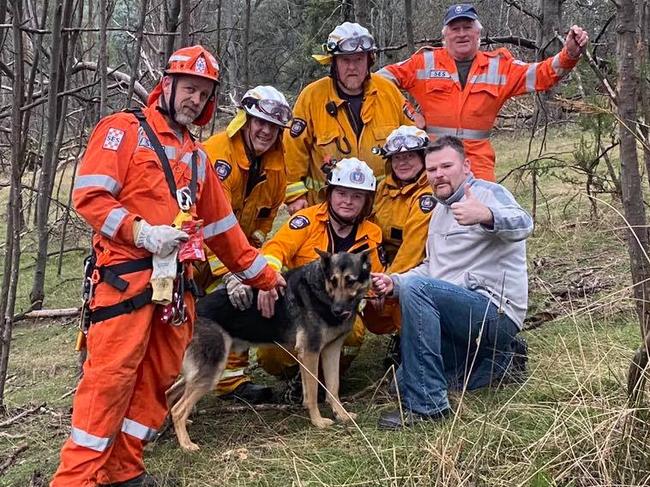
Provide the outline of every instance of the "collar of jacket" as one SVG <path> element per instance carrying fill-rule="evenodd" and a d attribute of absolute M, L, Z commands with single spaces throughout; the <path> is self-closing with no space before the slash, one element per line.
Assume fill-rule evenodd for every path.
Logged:
<path fill-rule="evenodd" d="M 282 134 L 278 134 L 278 138 L 272 147 L 261 156 L 262 171 L 279 171 L 284 169 L 284 162 L 283 151 L 281 143 Z M 247 155 L 242 130 L 238 130 L 232 137 L 229 137 L 232 148 L 232 153 L 233 159 L 230 163 L 236 163 L 242 169 L 248 171 L 250 166 L 250 162 Z"/>
<path fill-rule="evenodd" d="M 475 179 L 472 173 L 470 173 L 466 180 L 460 184 L 456 191 L 448 198 L 444 200 L 437 198 L 434 192 L 434 198 L 440 203 L 446 206 L 449 206 L 456 202 L 460 201 L 464 195 L 464 188 L 466 184 L 472 185 Z"/>
<path fill-rule="evenodd" d="M 456 62 L 445 47 L 436 49 L 435 55 L 435 69 L 444 68 L 450 73 L 457 72 Z M 488 64 L 489 60 L 489 56 L 483 51 L 479 49 L 474 59 L 470 72 L 475 71 L 477 67 L 482 68 Z"/>
<path fill-rule="evenodd" d="M 384 193 L 388 193 L 389 197 L 395 197 L 401 194 L 408 195 L 429 184 L 424 170 L 417 180 L 402 186 L 398 184 L 391 170 L 387 167 L 385 180 Z"/>

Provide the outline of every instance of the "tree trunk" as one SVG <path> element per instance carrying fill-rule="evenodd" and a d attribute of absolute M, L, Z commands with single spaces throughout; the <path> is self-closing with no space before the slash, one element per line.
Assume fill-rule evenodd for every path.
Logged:
<path fill-rule="evenodd" d="M 181 0 L 180 3 L 180 42 L 179 46 L 181 47 L 190 46 L 190 32 L 191 10 L 191 0 Z"/>
<path fill-rule="evenodd" d="M 58 0 L 55 6 L 52 27 L 52 43 L 50 51 L 49 80 L 49 87 L 47 109 L 47 124 L 48 128 L 38 188 L 37 213 L 37 222 L 38 244 L 33 286 L 30 295 L 31 304 L 34 309 L 41 309 L 45 295 L 44 294 L 45 271 L 47 260 L 47 250 L 49 239 L 49 219 L 50 201 L 58 156 L 56 148 L 56 141 L 60 119 L 58 97 L 61 62 L 62 42 L 61 32 L 63 12 L 63 5 L 62 0 Z"/>
<path fill-rule="evenodd" d="M 178 25 L 180 9 L 180 0 L 171 0 L 171 4 L 166 9 L 166 30 L 169 32 L 176 32 Z M 175 43 L 175 36 L 167 36 L 165 46 L 165 58 L 163 62 L 165 64 L 174 51 Z M 165 6 L 167 6 L 167 0 L 165 0 Z"/>
<path fill-rule="evenodd" d="M 368 28 L 370 31 L 370 11 L 369 4 L 368 0 L 354 0 L 354 11 L 355 21 L 364 27 Z"/>
<path fill-rule="evenodd" d="M 23 118 L 21 108 L 24 102 L 24 88 L 23 41 L 20 29 L 22 22 L 22 0 L 14 0 L 12 26 L 14 54 L 13 90 L 14 102 L 12 116 L 11 141 L 11 178 L 10 197 L 7 206 L 7 220 L 6 247 L 2 293 L 0 300 L 0 342 L 0 410 L 4 409 L 4 396 L 13 326 L 13 319 L 20 262 L 21 220 L 20 214 L 22 206 L 21 189 L 21 178 L 24 159 L 24 148 L 22 144 Z"/>
<path fill-rule="evenodd" d="M 627 233 L 627 240 L 636 309 L 642 336 L 646 338 L 646 346 L 639 349 L 631 365 L 628 376 L 628 392 L 633 401 L 637 401 L 644 382 L 643 377 L 648 361 L 648 349 L 650 314 L 650 308 L 646 304 L 646 300 L 650 298 L 650 268 L 645 256 L 648 249 L 648 234 L 639 167 L 636 133 L 637 123 L 637 100 L 639 85 L 639 67 L 635 61 L 638 38 L 637 23 L 637 13 L 634 0 L 620 0 L 617 6 L 618 14 L 618 27 L 617 25 L 619 75 L 617 91 L 618 107 L 618 116 L 621 121 L 619 131 L 620 142 L 621 180 L 622 197 L 625 217 L 632 229 Z"/>
<path fill-rule="evenodd" d="M 107 104 L 108 100 L 108 86 L 107 75 L 108 71 L 107 32 L 106 32 L 108 20 L 107 4 L 107 0 L 100 0 L 99 4 L 100 12 L 100 19 L 99 32 L 100 36 L 99 47 L 98 72 L 97 74 L 100 78 L 100 119 L 108 114 L 108 108 Z"/>
<path fill-rule="evenodd" d="M 127 96 L 127 105 L 130 105 L 132 100 L 136 80 L 138 77 L 139 67 L 141 56 L 142 46 L 144 35 L 144 25 L 145 23 L 148 5 L 148 0 L 141 0 L 141 6 L 139 22 L 137 32 L 134 60 L 132 66 L 131 78 L 129 82 L 129 86 Z"/>
<path fill-rule="evenodd" d="M 341 0 L 341 12 L 342 22 L 354 22 L 354 7 L 353 0 Z"/>
<path fill-rule="evenodd" d="M 415 52 L 415 46 L 413 26 L 412 11 L 412 0 L 404 0 L 405 20 L 405 26 L 407 43 L 407 47 L 410 55 Z"/>
<path fill-rule="evenodd" d="M 244 90 L 250 89 L 250 69 L 249 64 L 250 34 L 251 0 L 245 0 L 245 23 L 243 41 L 243 50 L 242 54 L 243 66 L 244 74 L 243 72 L 244 86 Z"/>

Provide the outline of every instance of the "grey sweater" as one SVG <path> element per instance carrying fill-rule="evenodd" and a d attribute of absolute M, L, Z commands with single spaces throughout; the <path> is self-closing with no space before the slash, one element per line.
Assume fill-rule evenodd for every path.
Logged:
<path fill-rule="evenodd" d="M 425 260 L 418 266 L 404 273 L 391 275 L 395 287 L 393 292 L 398 297 L 401 283 L 412 276 L 426 276 L 441 280 L 484 294 L 521 329 L 527 308 L 528 296 L 528 283 L 525 240 L 533 231 L 533 221 L 527 212 L 521 208 L 509 191 L 501 185 L 469 177 L 466 182 L 471 186 L 472 194 L 491 210 L 494 218 L 494 224 L 491 230 L 481 224 L 462 226 L 457 223 L 451 211 L 451 204 L 464 198 L 464 182 L 450 198 L 444 201 L 439 200 L 432 214 L 429 226 Z"/>

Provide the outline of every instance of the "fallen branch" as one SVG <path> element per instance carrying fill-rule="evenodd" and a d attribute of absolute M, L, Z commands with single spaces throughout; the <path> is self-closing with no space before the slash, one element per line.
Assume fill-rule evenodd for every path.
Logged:
<path fill-rule="evenodd" d="M 23 443 L 17 447 L 14 451 L 0 466 L 0 476 L 15 462 L 18 455 L 24 451 L 28 448 L 28 443 Z"/>
<path fill-rule="evenodd" d="M 76 316 L 80 313 L 80 308 L 65 308 L 61 309 L 48 309 L 34 310 L 23 313 L 18 314 L 14 316 L 13 321 L 15 322 L 26 319 L 52 318 L 71 317 Z"/>
<path fill-rule="evenodd" d="M 41 404 L 36 406 L 30 409 L 24 411 L 19 414 L 0 423 L 0 428 L 6 427 L 20 420 L 29 415 L 34 413 L 44 407 L 45 407 L 46 403 Z"/>

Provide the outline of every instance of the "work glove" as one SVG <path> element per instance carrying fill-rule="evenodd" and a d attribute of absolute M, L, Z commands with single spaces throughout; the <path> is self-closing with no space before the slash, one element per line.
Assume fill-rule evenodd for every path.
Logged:
<path fill-rule="evenodd" d="M 229 299 L 232 305 L 236 308 L 243 311 L 249 308 L 253 302 L 253 291 L 251 287 L 242 283 L 232 273 L 228 273 L 223 277 Z"/>
<path fill-rule="evenodd" d="M 171 253 L 164 257 L 157 254 L 153 254 L 152 262 L 153 270 L 150 280 L 153 292 L 152 297 L 152 302 L 156 304 L 167 305 L 171 303 L 173 298 L 174 284 L 174 280 L 177 274 L 177 263 L 178 249 L 174 249 Z"/>
<path fill-rule="evenodd" d="M 189 238 L 188 234 L 168 225 L 160 225 L 152 226 L 143 220 L 139 220 L 134 223 L 134 239 L 136 247 L 140 248 L 144 248 L 153 254 L 163 257 L 169 255 L 172 251 L 177 250 L 181 242 L 185 241 Z"/>

